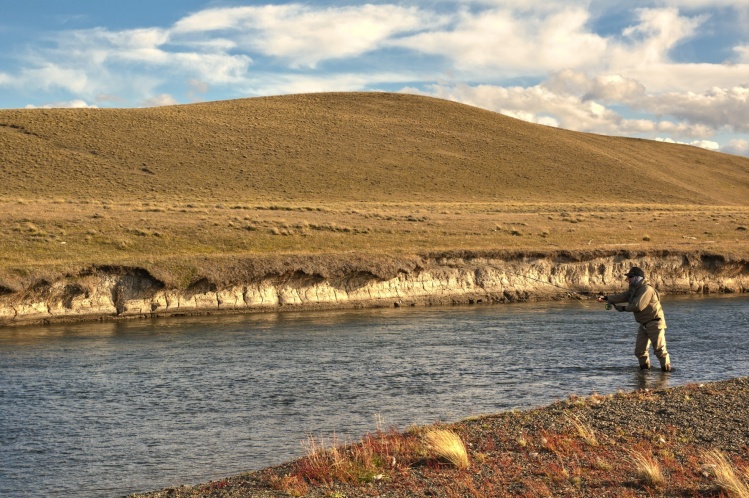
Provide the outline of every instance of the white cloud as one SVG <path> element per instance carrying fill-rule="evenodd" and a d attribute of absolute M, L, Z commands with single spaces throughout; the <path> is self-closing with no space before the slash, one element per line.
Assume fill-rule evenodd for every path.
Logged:
<path fill-rule="evenodd" d="M 345 91 L 359 91 L 364 87 L 409 80 L 413 78 L 411 74 L 382 72 L 376 73 L 357 72 L 355 73 L 338 73 L 333 75 L 315 74 L 256 74 L 241 87 L 246 95 L 265 95 L 288 94 Z"/>
<path fill-rule="evenodd" d="M 301 4 L 288 4 L 257 7 L 218 8 L 205 10 L 184 18 L 175 24 L 173 31 L 174 35 L 187 36 L 209 32 L 224 32 L 226 37 L 231 37 L 238 47 L 287 60 L 294 67 L 315 67 L 320 61 L 356 56 L 382 47 L 383 43 L 397 34 L 423 28 L 433 23 L 433 14 L 395 5 L 377 5 L 367 4 L 362 6 L 316 9 Z"/>
<path fill-rule="evenodd" d="M 725 20 L 725 12 L 715 15 L 715 8 L 732 9 L 736 19 L 749 12 L 749 0 L 638 0 L 624 4 L 607 0 L 444 0 L 435 2 L 388 3 L 323 6 L 313 3 L 211 8 L 188 15 L 171 26 L 111 31 L 103 27 L 61 32 L 26 50 L 22 68 L 14 72 L 0 72 L 0 86 L 42 93 L 65 93 L 84 102 L 126 102 L 153 105 L 176 104 L 180 94 L 185 101 L 226 92 L 229 97 L 325 91 L 347 91 L 408 85 L 418 89 L 409 90 L 468 103 L 541 124 L 604 134 L 668 138 L 711 148 L 714 135 L 749 133 L 749 47 L 743 39 L 722 47 L 731 60 L 721 64 L 673 61 L 674 50 Z M 600 16 L 615 8 L 634 17 L 630 25 L 616 33 L 595 31 Z M 742 138 L 721 150 L 742 150 Z M 507 84 L 509 77 L 532 83 Z M 362 62 L 379 61 L 383 69 Z M 434 83 L 447 76 L 450 83 Z"/>
<path fill-rule="evenodd" d="M 617 68 L 616 71 L 645 85 L 651 93 L 705 91 L 714 87 L 728 88 L 748 83 L 749 64 L 747 64 L 665 63 L 656 65 L 626 68 Z"/>
<path fill-rule="evenodd" d="M 619 74 L 603 74 L 591 78 L 585 72 L 567 69 L 551 75 L 543 82 L 544 87 L 556 93 L 564 95 L 575 95 L 582 96 L 583 100 L 598 100 L 614 102 L 626 102 L 636 100 L 644 96 L 646 91 L 644 85 L 633 79 L 625 77 Z"/>
<path fill-rule="evenodd" d="M 142 103 L 142 107 L 157 107 L 161 106 L 176 105 L 180 103 L 172 96 L 168 94 L 162 94 L 144 100 Z"/>
<path fill-rule="evenodd" d="M 426 31 L 391 42 L 418 52 L 442 56 L 450 59 L 457 69 L 469 72 L 491 71 L 495 77 L 533 74 L 537 75 L 570 67 L 596 63 L 606 50 L 606 40 L 585 28 L 590 16 L 584 9 L 572 7 L 552 12 L 545 12 L 536 16 L 522 16 L 513 11 L 502 9 L 489 10 L 477 13 L 462 12 L 456 19 L 455 25 L 442 30 Z"/>
<path fill-rule="evenodd" d="M 435 85 L 427 92 L 410 89 L 403 90 L 412 93 L 426 93 L 441 98 L 452 100 L 487 109 L 531 122 L 556 126 L 571 130 L 613 135 L 638 136 L 665 133 L 671 136 L 698 139 L 703 139 L 715 135 L 715 128 L 703 123 L 638 118 L 629 119 L 600 102 L 593 101 L 585 95 L 566 93 L 557 93 L 542 84 L 531 87 L 504 87 L 488 85 L 455 85 L 451 86 Z M 591 81 L 588 85 L 581 85 L 580 89 L 584 90 L 595 85 L 595 81 Z M 582 83 L 576 72 L 572 74 L 577 83 Z M 555 84 L 561 84 L 557 77 Z"/>
<path fill-rule="evenodd" d="M 60 102 L 44 104 L 39 106 L 29 105 L 26 106 L 27 109 L 44 108 L 95 108 L 99 107 L 95 105 L 91 105 L 80 99 L 75 99 L 70 101 L 64 102 Z"/>
<path fill-rule="evenodd" d="M 720 147 L 718 143 L 713 141 L 703 140 L 696 140 L 689 142 L 675 141 L 670 138 L 666 138 L 656 137 L 655 140 L 662 142 L 694 146 L 710 150 L 717 151 Z"/>
<path fill-rule="evenodd" d="M 638 65 L 660 63 L 667 59 L 668 52 L 680 42 L 694 34 L 701 23 L 706 19 L 702 16 L 691 18 L 680 16 L 677 8 L 669 8 L 665 9 L 638 9 L 639 24 L 626 28 L 622 33 L 626 43 L 624 51 L 622 47 L 613 54 L 628 60 L 629 64 Z"/>
<path fill-rule="evenodd" d="M 208 92 L 209 88 L 209 84 L 203 81 L 195 79 L 191 79 L 187 82 L 189 86 L 193 92 L 203 94 Z"/>
<path fill-rule="evenodd" d="M 624 120 L 614 112 L 593 101 L 584 101 L 577 96 L 557 94 L 540 85 L 527 88 L 521 87 L 504 87 L 488 85 L 479 85 L 475 86 L 461 85 L 448 86 L 434 85 L 429 93 L 440 98 L 457 101 L 492 110 L 510 116 L 536 123 L 557 125 L 567 129 L 582 131 L 592 131 L 600 133 L 610 133 L 621 128 Z"/>
<path fill-rule="evenodd" d="M 715 130 L 725 127 L 736 132 L 749 132 L 749 84 L 730 88 L 713 88 L 703 93 L 687 92 L 652 93 L 639 81 L 619 75 L 601 75 L 592 77 L 577 71 L 567 70 L 552 75 L 541 85 L 552 92 L 561 95 L 580 97 L 582 101 L 590 100 L 627 106 L 634 111 L 651 113 L 657 116 L 668 116 L 692 124 L 692 128 L 684 128 L 683 133 L 701 133 L 700 129 L 711 129 Z"/>
<path fill-rule="evenodd" d="M 209 54 L 191 53 L 170 54 L 170 60 L 164 65 L 169 69 L 189 74 L 194 74 L 199 78 L 211 84 L 235 84 L 244 81 L 251 62 L 250 58 L 242 55 Z"/>
<path fill-rule="evenodd" d="M 733 49 L 738 55 L 738 60 L 741 62 L 745 63 L 749 63 L 749 45 L 745 45 L 743 46 L 737 46 Z"/>
<path fill-rule="evenodd" d="M 623 38 L 610 40 L 610 49 L 606 55 L 607 64 L 600 72 L 619 74 L 636 81 L 647 87 L 650 92 L 657 93 L 672 91 L 679 92 L 693 91 L 697 89 L 702 91 L 714 87 L 728 88 L 746 83 L 749 72 L 749 64 L 719 64 L 674 62 L 670 56 L 673 49 L 696 35 L 707 18 L 704 14 L 691 17 L 682 16 L 676 8 L 638 10 L 638 24 L 626 28 L 622 33 Z M 592 66 L 585 70 L 593 70 Z"/>
<path fill-rule="evenodd" d="M 733 139 L 729 141 L 727 145 L 721 148 L 721 151 L 732 154 L 745 156 L 749 157 L 749 140 L 743 139 Z"/>
<path fill-rule="evenodd" d="M 639 103 L 637 107 L 661 115 L 665 114 L 694 123 L 699 123 L 717 129 L 725 126 L 738 132 L 744 133 L 749 132 L 749 84 L 743 86 L 725 89 L 721 88 L 715 88 L 700 94 L 692 92 L 682 93 L 670 93 L 650 96 Z"/>
<path fill-rule="evenodd" d="M 212 52 L 202 53 L 187 51 L 167 51 L 165 46 L 169 40 L 168 31 L 156 29 L 147 29 L 111 32 L 101 28 L 67 32 L 56 37 L 56 45 L 50 49 L 37 49 L 28 56 L 28 66 L 4 84 L 23 88 L 50 91 L 60 89 L 88 99 L 94 99 L 98 95 L 153 95 L 157 93 L 156 89 L 175 75 L 191 75 L 210 84 L 236 84 L 244 80 L 251 58 L 242 54 L 233 55 Z"/>
<path fill-rule="evenodd" d="M 60 88 L 78 95 L 86 95 L 90 93 L 91 83 L 88 72 L 84 68 L 78 67 L 71 68 L 62 66 L 52 62 L 45 62 L 38 67 L 23 70 L 14 83 L 32 88 L 37 88 L 48 91 L 54 88 Z"/>
<path fill-rule="evenodd" d="M 656 3 L 679 8 L 694 9 L 724 7 L 732 8 L 740 10 L 749 8 L 749 0 L 660 0 Z"/>

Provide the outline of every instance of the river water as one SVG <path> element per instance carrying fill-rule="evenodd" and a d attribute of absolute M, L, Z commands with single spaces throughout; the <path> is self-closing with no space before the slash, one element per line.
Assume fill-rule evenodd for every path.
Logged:
<path fill-rule="evenodd" d="M 113 497 L 182 484 L 194 484 L 283 462 L 303 455 L 306 437 L 352 441 L 384 424 L 384 428 L 457 420 L 480 414 L 544 405 L 570 395 L 608 394 L 621 390 L 670 387 L 691 382 L 706 382 L 749 375 L 749 296 L 703 298 L 666 296 L 663 303 L 668 325 L 667 337 L 675 372 L 666 375 L 656 370 L 640 373 L 633 355 L 635 326 L 631 314 L 605 310 L 595 301 L 433 308 L 416 308 L 195 317 L 0 329 L 0 497 Z"/>

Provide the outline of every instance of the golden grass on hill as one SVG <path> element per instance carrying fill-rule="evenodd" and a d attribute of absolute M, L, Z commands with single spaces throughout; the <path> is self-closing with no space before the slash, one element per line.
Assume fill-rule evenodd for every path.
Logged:
<path fill-rule="evenodd" d="M 580 133 L 537 125 L 466 105 L 420 96 L 380 93 L 335 93 L 281 96 L 143 109 L 56 109 L 0 110 L 0 163 L 4 180 L 0 186 L 1 198 L 195 202 L 234 202 L 238 203 L 334 201 L 421 202 L 655 203 L 662 204 L 746 205 L 749 194 L 749 158 L 721 154 L 689 146 Z"/>
<path fill-rule="evenodd" d="M 183 280 L 209 259 L 262 254 L 331 254 L 346 252 L 402 254 L 446 250 L 538 250 L 611 248 L 697 250 L 746 254 L 749 219 L 749 159 L 687 146 L 578 133 L 532 124 L 462 104 L 411 95 L 374 93 L 340 93 L 283 96 L 145 109 L 58 109 L 0 110 L 0 280 L 8 281 L 34 273 L 65 272 L 90 264 L 125 264 L 142 266 Z"/>

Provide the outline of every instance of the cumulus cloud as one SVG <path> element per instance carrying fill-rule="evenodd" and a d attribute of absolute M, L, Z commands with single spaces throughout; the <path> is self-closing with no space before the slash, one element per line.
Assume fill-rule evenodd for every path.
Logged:
<path fill-rule="evenodd" d="M 599 100 L 613 102 L 629 102 L 638 100 L 646 94 L 645 86 L 631 78 L 627 78 L 619 74 L 604 74 L 591 77 L 585 72 L 568 69 L 550 75 L 542 85 L 553 92 L 564 95 L 580 95 L 585 100 Z"/>
<path fill-rule="evenodd" d="M 448 58 L 460 70 L 474 72 L 489 69 L 496 75 L 512 76 L 522 74 L 544 74 L 550 71 L 596 63 L 606 50 L 606 40 L 588 30 L 586 26 L 589 20 L 589 13 L 578 6 L 521 17 L 517 12 L 503 8 L 486 10 L 478 13 L 463 12 L 458 15 L 454 24 L 441 29 L 428 30 L 391 42 L 395 45 L 416 51 Z"/>
<path fill-rule="evenodd" d="M 737 53 L 739 61 L 745 63 L 749 63 L 749 45 L 744 45 L 746 46 L 736 46 L 733 50 Z"/>
<path fill-rule="evenodd" d="M 368 86 L 376 87 L 380 84 L 389 83 L 395 81 L 406 81 L 412 79 L 413 75 L 405 73 L 387 72 L 354 72 L 350 73 L 337 73 L 332 75 L 316 74 L 260 74 L 248 81 L 242 90 L 246 95 L 254 95 L 259 96 L 266 95 L 308 93 L 338 91 L 359 91 Z"/>
<path fill-rule="evenodd" d="M 380 3 L 324 6 L 310 2 L 209 8 L 189 14 L 170 26 L 120 30 L 101 28 L 68 31 L 48 36 L 48 43 L 29 46 L 16 73 L 0 72 L 0 87 L 67 95 L 85 102 L 129 102 L 147 106 L 177 104 L 178 94 L 189 100 L 224 91 L 236 96 L 394 88 L 456 100 L 545 125 L 605 134 L 659 137 L 714 149 L 714 135 L 749 133 L 749 47 L 744 39 L 722 48 L 731 60 L 724 63 L 673 60 L 677 48 L 703 34 L 715 19 L 725 22 L 726 16 L 707 16 L 717 8 L 733 9 L 738 18 L 749 11 L 749 0 L 640 0 L 626 4 L 605 0 L 445 0 L 438 2 Z M 609 16 L 613 7 L 631 21 L 617 32 L 597 30 L 601 13 Z M 744 150 L 744 138 L 720 149 Z"/>
<path fill-rule="evenodd" d="M 749 84 L 726 89 L 722 88 L 713 88 L 706 92 L 702 93 L 689 92 L 685 93 L 671 93 L 649 96 L 638 103 L 638 107 L 657 114 L 667 114 L 689 122 L 702 124 L 716 129 L 724 126 L 736 131 L 744 133 L 749 132 Z"/>
<path fill-rule="evenodd" d="M 720 148 L 718 143 L 713 141 L 703 140 L 695 140 L 690 142 L 674 141 L 673 139 L 669 138 L 656 137 L 655 140 L 661 142 L 681 144 L 694 146 L 710 150 L 716 151 Z"/>
<path fill-rule="evenodd" d="M 623 47 L 619 48 L 613 53 L 630 64 L 643 65 L 660 63 L 667 59 L 669 51 L 680 42 L 694 34 L 699 26 L 705 21 L 705 16 L 687 17 L 681 16 L 677 8 L 653 9 L 638 9 L 638 24 L 628 27 L 622 32 L 624 43 Z"/>
<path fill-rule="evenodd" d="M 735 9 L 739 11 L 749 9 L 749 0 L 659 0 L 657 3 L 668 6 L 690 9 L 711 8 L 719 7 Z"/>
<path fill-rule="evenodd" d="M 180 103 L 172 96 L 168 94 L 162 94 L 144 100 L 142 103 L 142 107 L 157 107 L 161 106 L 176 105 Z"/>
<path fill-rule="evenodd" d="M 203 94 L 208 92 L 210 86 L 206 82 L 195 79 L 190 79 L 188 82 L 189 88 L 190 86 L 192 92 L 197 93 Z"/>
<path fill-rule="evenodd" d="M 685 92 L 652 93 L 639 81 L 619 75 L 599 75 L 591 77 L 579 71 L 565 70 L 550 76 L 541 86 L 556 94 L 579 97 L 582 102 L 593 101 L 628 106 L 632 111 L 644 112 L 660 116 L 668 116 L 691 124 L 691 127 L 684 127 L 679 133 L 701 133 L 705 130 L 725 128 L 741 133 L 749 131 L 749 84 L 728 88 L 713 88 L 703 93 Z"/>
<path fill-rule="evenodd" d="M 732 154 L 745 156 L 749 157 L 749 140 L 743 139 L 731 139 L 725 146 L 721 148 L 721 151 Z"/>
<path fill-rule="evenodd" d="M 249 57 L 242 54 L 202 53 L 165 47 L 169 41 L 169 32 L 159 29 L 146 29 L 111 32 L 101 28 L 67 32 L 56 37 L 53 48 L 37 48 L 29 53 L 27 66 L 6 83 L 22 88 L 46 91 L 62 90 L 89 99 L 95 99 L 97 95 L 154 95 L 159 87 L 176 74 L 191 75 L 212 84 L 230 84 L 242 81 L 251 62 Z"/>
<path fill-rule="evenodd" d="M 394 5 L 372 5 L 337 7 L 317 9 L 301 4 L 289 4 L 252 7 L 217 8 L 201 11 L 176 22 L 173 31 L 175 35 L 187 36 L 210 32 L 228 32 L 238 47 L 287 60 L 294 67 L 315 67 L 324 60 L 354 57 L 381 47 L 389 39 L 397 34 L 427 27 L 436 21 L 437 15 L 411 7 L 402 7 Z"/>
<path fill-rule="evenodd" d="M 44 108 L 97 108 L 98 106 L 89 104 L 81 99 L 75 99 L 70 101 L 53 103 L 43 104 L 39 106 L 31 105 L 26 106 L 27 109 Z"/>
<path fill-rule="evenodd" d="M 705 139 L 715 134 L 716 128 L 704 123 L 662 119 L 628 118 L 603 102 L 591 99 L 588 90 L 597 86 L 599 78 L 582 79 L 580 74 L 568 72 L 572 77 L 572 84 L 567 86 L 565 92 L 559 92 L 549 88 L 544 83 L 530 87 L 505 87 L 490 85 L 435 85 L 424 91 L 411 88 L 404 91 L 431 95 L 480 107 L 531 122 L 556 126 L 571 130 L 613 135 L 644 136 L 660 133 L 675 137 L 698 139 Z M 557 88 L 564 83 L 557 75 L 551 79 L 551 86 Z M 570 87 L 576 85 L 576 92 L 570 91 Z M 633 84 L 629 83 L 624 87 L 631 88 Z"/>

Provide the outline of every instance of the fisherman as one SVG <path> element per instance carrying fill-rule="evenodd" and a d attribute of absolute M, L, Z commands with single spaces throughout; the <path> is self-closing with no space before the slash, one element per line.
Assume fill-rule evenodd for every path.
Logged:
<path fill-rule="evenodd" d="M 652 341 L 654 352 L 660 363 L 662 372 L 671 372 L 670 357 L 666 347 L 665 330 L 667 328 L 658 293 L 653 287 L 645 282 L 645 275 L 642 269 L 638 267 L 632 267 L 625 276 L 629 285 L 628 290 L 619 294 L 598 296 L 598 302 L 606 302 L 614 304 L 616 310 L 622 312 L 626 311 L 634 312 L 634 318 L 639 323 L 634 354 L 638 359 L 641 370 L 647 370 L 651 368 L 648 350 Z M 616 303 L 628 303 L 619 307 Z"/>

